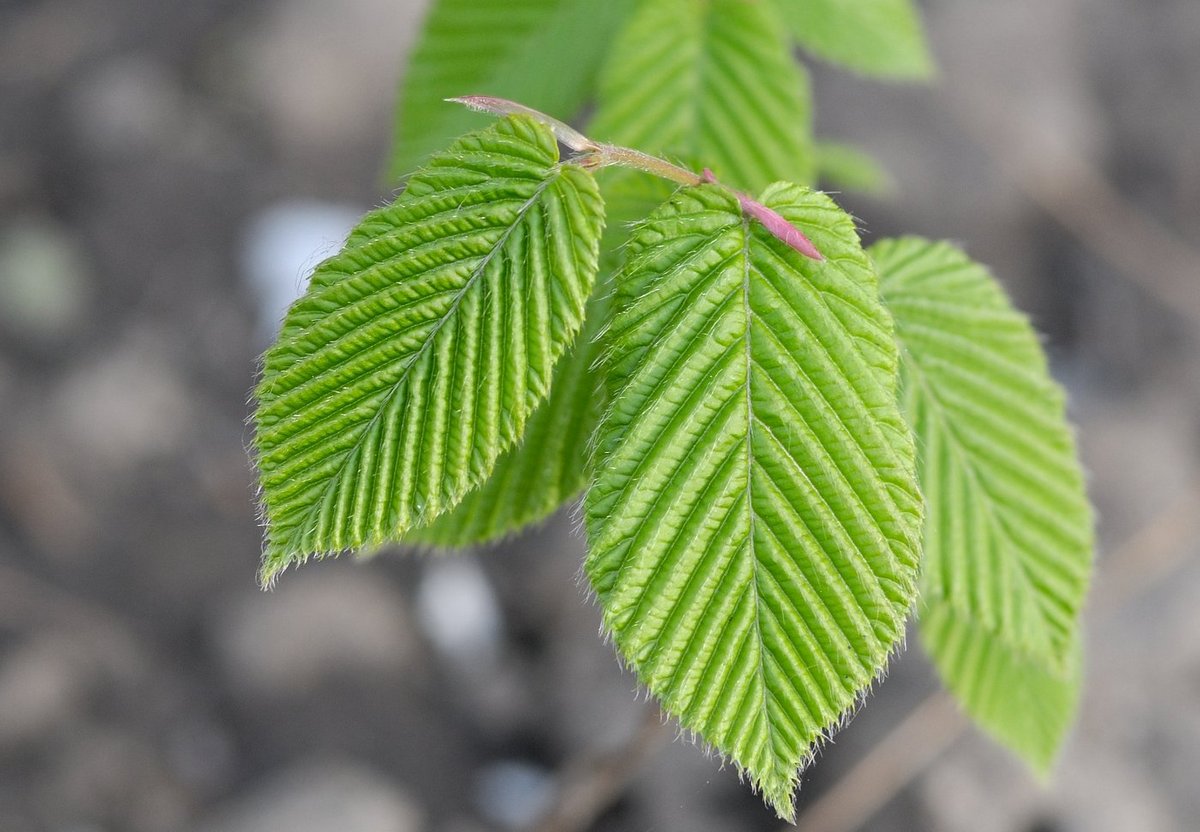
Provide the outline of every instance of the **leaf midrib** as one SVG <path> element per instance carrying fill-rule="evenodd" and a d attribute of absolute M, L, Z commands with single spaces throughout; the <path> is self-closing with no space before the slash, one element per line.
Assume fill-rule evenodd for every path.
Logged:
<path fill-rule="evenodd" d="M 434 341 L 438 332 L 457 311 L 463 299 L 484 273 L 494 257 L 503 249 L 510 236 L 547 189 L 560 178 L 563 168 L 561 164 L 556 164 L 530 197 L 518 210 L 512 222 L 493 247 L 481 260 L 443 315 L 435 324 L 422 344 L 413 354 L 412 358 L 383 398 L 375 414 L 361 431 L 355 443 L 344 451 L 342 461 L 330 475 L 325 486 L 298 523 L 292 527 L 300 529 L 299 535 L 304 535 L 316 514 L 338 482 L 347 465 L 360 452 L 365 439 L 371 432 L 392 399 L 409 377 L 412 370 Z"/>
<path fill-rule="evenodd" d="M 747 547 L 752 566 L 752 581 L 754 612 L 754 629 L 756 640 L 756 668 L 760 686 L 765 733 L 765 741 L 774 774 L 778 763 L 774 739 L 775 732 L 771 715 L 765 671 L 764 642 L 761 624 L 761 611 L 760 570 L 763 568 L 758 559 L 755 535 L 756 515 L 753 499 L 753 473 L 754 467 L 753 436 L 756 419 L 754 412 L 751 382 L 754 365 L 751 329 L 754 316 L 751 304 L 751 267 L 750 244 L 752 235 L 749 216 L 742 214 L 742 233 L 743 280 L 742 291 L 743 313 L 745 317 L 745 404 L 747 413 L 745 446 L 746 460 L 746 503 L 748 515 Z"/>
<path fill-rule="evenodd" d="M 1058 641 L 1056 630 L 1047 616 L 1036 585 L 1019 553 L 1021 548 L 1012 537 L 1006 526 L 996 514 L 993 504 L 998 502 L 979 473 L 977 467 L 966 452 L 966 446 L 951 422 L 945 418 L 947 407 L 936 393 L 928 378 L 928 374 L 911 350 L 905 349 L 911 373 L 934 406 L 930 408 L 931 417 L 937 420 L 948 440 L 948 445 L 977 489 L 985 496 L 983 509 L 989 524 L 1006 543 L 1004 550 L 1018 553 L 1003 559 L 1013 565 L 1013 570 L 1025 587 L 1038 614 L 1040 624 L 1046 634 L 1046 640 L 1052 651 Z M 999 627 L 994 628 L 969 609 L 962 608 L 952 595 L 945 595 L 945 600 L 950 606 L 1008 644 L 1019 653 L 1037 649 L 1034 645 L 1008 639 Z M 903 340 L 898 331 L 897 339 L 903 347 Z"/>

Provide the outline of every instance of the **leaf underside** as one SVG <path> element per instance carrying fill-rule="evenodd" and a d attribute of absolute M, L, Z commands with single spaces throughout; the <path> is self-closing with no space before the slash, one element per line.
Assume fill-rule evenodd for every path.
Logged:
<path fill-rule="evenodd" d="M 918 442 L 920 480 L 927 504 L 922 575 L 922 631 L 924 642 L 948 686 L 961 696 L 971 714 L 1041 770 L 1046 767 L 1072 716 L 1078 680 L 1079 619 L 1090 575 L 1093 544 L 1092 519 L 1062 392 L 1051 378 L 1036 333 L 986 271 L 953 246 L 908 238 L 878 242 L 870 251 L 881 276 L 881 291 L 894 317 L 902 354 L 902 403 Z M 1038 708 L 1023 708 L 1000 700 L 1025 686 L 1047 693 Z"/>
<path fill-rule="evenodd" d="M 548 130 L 530 119 L 514 117 L 462 138 L 415 175 L 397 202 L 368 215 L 351 235 L 344 250 L 319 266 L 306 293 L 289 311 L 279 339 L 264 357 L 264 375 L 257 390 L 256 437 L 268 538 L 263 575 L 265 582 L 287 565 L 305 558 L 389 542 L 450 508 L 487 477 L 497 457 L 517 440 L 534 408 L 546 395 L 554 366 L 578 333 L 595 277 L 604 210 L 593 177 L 575 165 L 559 164 L 557 142 Z"/>
<path fill-rule="evenodd" d="M 1000 743 L 1015 752 L 1042 776 L 1048 774 L 1075 716 L 1081 681 L 1081 649 L 1073 644 L 1067 668 L 1061 671 L 1050 671 L 1045 665 L 1015 650 L 946 603 L 934 601 L 923 606 L 919 621 L 921 642 L 934 661 L 945 684 L 975 721 Z"/>
<path fill-rule="evenodd" d="M 601 73 L 598 111 L 588 133 L 597 139 L 627 145 L 651 153 L 672 155 L 703 162 L 726 184 L 758 190 L 778 178 L 807 184 L 812 181 L 815 163 L 811 137 L 811 109 L 807 75 L 793 58 L 774 9 L 767 4 L 730 0 L 644 0 L 616 39 Z"/>
<path fill-rule="evenodd" d="M 596 73 L 615 33 L 634 5 L 635 0 L 508 0 L 437 0 L 427 17 L 402 84 L 390 173 L 397 180 L 457 135 L 487 124 L 487 117 L 444 102 L 446 98 L 470 94 L 487 94 L 513 99 L 541 111 L 569 118 L 579 113 L 594 92 Z"/>
<path fill-rule="evenodd" d="M 897 355 L 889 316 L 878 301 L 876 282 L 851 220 L 825 196 L 782 183 L 769 188 L 761 199 L 801 228 L 828 258 L 820 263 L 802 257 L 742 215 L 733 194 L 717 186 L 682 189 L 635 232 L 618 284 L 613 321 L 603 339 L 610 403 L 598 433 L 594 482 L 584 500 L 590 547 L 585 569 L 601 603 L 604 621 L 622 655 L 671 714 L 738 765 L 782 816 L 790 816 L 798 772 L 815 742 L 838 723 L 876 677 L 902 633 L 915 588 L 921 514 L 911 437 L 899 414 L 896 397 Z"/>
<path fill-rule="evenodd" d="M 928 79 L 933 73 L 934 65 L 925 38 L 918 8 L 912 0 L 776 0 L 775 5 L 798 42 L 815 55 L 861 73 L 877 77 L 916 80 Z"/>

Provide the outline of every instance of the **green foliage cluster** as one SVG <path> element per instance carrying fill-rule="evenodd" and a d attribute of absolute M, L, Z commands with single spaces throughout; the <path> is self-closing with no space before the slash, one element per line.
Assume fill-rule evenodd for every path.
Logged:
<path fill-rule="evenodd" d="M 863 247 L 852 218 L 813 186 L 819 175 L 868 186 L 886 177 L 858 151 L 814 140 L 809 82 L 793 46 L 866 74 L 917 80 L 933 71 L 911 0 L 512 0 L 440 0 L 431 12 L 401 93 L 394 171 L 420 167 L 394 202 L 366 216 L 340 253 L 320 265 L 264 360 L 254 435 L 267 529 L 263 582 L 305 559 L 397 542 L 447 549 L 489 543 L 537 522 L 583 492 L 588 549 L 585 570 L 619 652 L 665 709 L 737 765 L 781 816 L 790 817 L 799 769 L 883 671 L 915 608 L 923 644 L 948 686 L 979 724 L 1041 771 L 1048 769 L 1072 720 L 1081 674 L 1080 616 L 1091 566 L 1092 522 L 1062 393 L 1051 379 L 1036 334 L 985 270 L 950 245 L 906 237 Z M 548 118 L 517 113 L 480 127 L 481 116 L 442 102 L 463 92 L 498 94 L 556 114 L 578 115 L 595 101 L 586 144 L 577 146 Z M 677 187 L 615 162 L 608 141 L 712 170 Z M 803 234 L 823 256 L 817 260 L 789 245 L 772 218 Z"/>

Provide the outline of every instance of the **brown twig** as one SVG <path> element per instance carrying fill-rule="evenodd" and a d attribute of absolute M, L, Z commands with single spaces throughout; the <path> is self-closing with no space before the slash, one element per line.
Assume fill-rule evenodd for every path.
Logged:
<path fill-rule="evenodd" d="M 949 113 L 960 126 L 993 161 L 1007 179 L 1056 222 L 1107 263 L 1170 310 L 1182 315 L 1200 330 L 1200 251 L 1126 199 L 1096 167 L 1079 155 L 1065 153 L 1020 133 L 1002 111 L 971 100 L 950 101 Z"/>
<path fill-rule="evenodd" d="M 868 753 L 819 798 L 800 812 L 796 825 L 803 832 L 843 832 L 856 828 L 882 808 L 911 781 L 944 753 L 965 732 L 966 722 L 950 695 L 943 691 L 937 691 L 925 698 L 879 741 L 873 745 Z"/>
<path fill-rule="evenodd" d="M 1182 544 L 1196 534 L 1200 509 L 1200 482 L 1181 492 L 1177 498 L 1106 557 L 1099 572 L 1091 600 L 1093 612 L 1106 612 L 1114 610 L 1146 591 L 1181 565 L 1187 550 Z"/>
<path fill-rule="evenodd" d="M 668 728 L 657 706 L 651 703 L 645 711 L 642 722 L 632 737 L 619 748 L 578 761 L 567 768 L 555 803 L 532 828 L 532 832 L 574 832 L 588 828 L 602 812 L 614 802 L 643 763 L 647 761 L 666 739 Z"/>

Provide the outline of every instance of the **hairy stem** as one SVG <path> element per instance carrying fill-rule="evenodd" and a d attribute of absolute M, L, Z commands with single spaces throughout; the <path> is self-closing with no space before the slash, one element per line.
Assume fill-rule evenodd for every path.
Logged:
<path fill-rule="evenodd" d="M 599 167 L 617 165 L 634 169 L 687 186 L 694 186 L 714 181 L 662 159 L 633 149 L 604 143 L 597 143 L 596 148 L 585 154 L 582 161 L 585 166 Z"/>
<path fill-rule="evenodd" d="M 553 133 L 558 141 L 579 154 L 576 161 L 585 167 L 594 168 L 616 165 L 638 170 L 686 186 L 695 186 L 705 184 L 719 184 L 709 168 L 699 174 L 655 156 L 630 148 L 594 141 L 560 120 L 513 101 L 489 96 L 470 95 L 446 100 L 465 105 L 471 109 L 500 116 L 519 115 L 527 116 L 547 126 Z M 825 258 L 808 238 L 782 215 L 740 191 L 730 189 L 737 199 L 743 212 L 759 222 L 776 238 L 808 258 L 819 261 Z"/>

